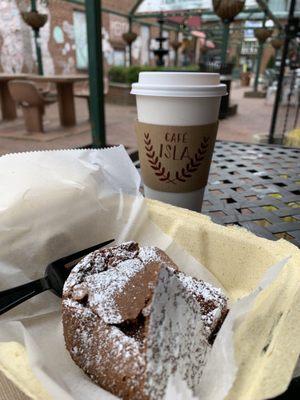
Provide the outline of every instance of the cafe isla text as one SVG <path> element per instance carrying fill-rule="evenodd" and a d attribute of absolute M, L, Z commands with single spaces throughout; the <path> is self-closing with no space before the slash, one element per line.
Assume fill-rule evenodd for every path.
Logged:
<path fill-rule="evenodd" d="M 167 132 L 164 136 L 164 142 L 159 144 L 159 157 L 162 158 L 176 160 L 180 161 L 185 159 L 190 160 L 191 158 L 189 152 L 187 132 L 181 133 L 173 133 Z"/>

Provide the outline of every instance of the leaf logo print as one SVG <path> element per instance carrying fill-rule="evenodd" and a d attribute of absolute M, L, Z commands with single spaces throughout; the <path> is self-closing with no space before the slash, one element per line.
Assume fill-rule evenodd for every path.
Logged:
<path fill-rule="evenodd" d="M 171 172 L 167 170 L 162 164 L 154 149 L 149 133 L 144 133 L 144 141 L 146 153 L 147 158 L 150 166 L 153 170 L 158 179 L 163 182 L 175 184 L 180 182 L 184 183 L 187 179 L 191 178 L 198 169 L 202 163 L 205 157 L 209 147 L 209 137 L 204 137 L 199 149 L 197 151 L 192 159 L 184 167 L 179 170 L 175 171 L 175 177 L 171 179 Z"/>
<path fill-rule="evenodd" d="M 175 183 L 170 180 L 170 171 L 166 171 L 165 167 L 163 167 L 160 161 L 153 148 L 153 147 L 149 133 L 144 133 L 144 141 L 146 153 L 149 163 L 155 174 L 159 179 L 160 181 L 164 181 L 170 183 Z"/>
<path fill-rule="evenodd" d="M 204 137 L 199 149 L 197 151 L 193 158 L 186 164 L 185 168 L 182 168 L 181 171 L 176 171 L 175 176 L 177 180 L 181 182 L 185 182 L 188 178 L 192 177 L 193 173 L 197 171 L 205 157 L 207 151 L 209 146 L 209 137 Z"/>

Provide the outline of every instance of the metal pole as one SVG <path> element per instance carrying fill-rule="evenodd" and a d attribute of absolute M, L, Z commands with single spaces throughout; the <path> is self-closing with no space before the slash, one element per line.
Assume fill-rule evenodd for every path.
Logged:
<path fill-rule="evenodd" d="M 263 52 L 264 44 L 263 42 L 259 42 L 259 45 L 257 57 L 256 72 L 254 84 L 254 92 L 257 92 L 258 88 L 258 83 L 259 79 L 260 69 Z M 265 27 L 266 17 L 265 17 L 263 21 L 262 27 L 264 28 Z"/>
<path fill-rule="evenodd" d="M 274 136 L 276 125 L 278 111 L 281 97 L 282 87 L 286 63 L 286 58 L 288 54 L 289 43 L 290 39 L 289 24 L 294 15 L 296 0 L 291 0 L 289 12 L 288 22 L 285 28 L 285 38 L 282 53 L 280 69 L 278 79 L 276 95 L 273 109 L 270 129 L 269 134 L 269 142 L 270 144 L 274 143 Z"/>
<path fill-rule="evenodd" d="M 134 15 L 139 6 L 142 2 L 144 0 L 137 0 L 136 2 L 130 11 L 130 15 Z"/>
<path fill-rule="evenodd" d="M 162 15 L 158 21 L 159 25 L 159 38 L 157 38 L 158 41 L 159 41 L 159 45 L 157 56 L 156 65 L 159 66 L 163 66 L 165 65 L 164 58 L 163 53 L 162 55 L 163 47 L 163 39 L 162 41 L 163 35 L 163 26 L 164 22 L 163 17 Z M 158 39 L 162 39 L 160 40 L 159 40 Z"/>
<path fill-rule="evenodd" d="M 256 72 L 254 84 L 254 92 L 257 92 L 258 88 L 258 84 L 260 71 L 261 61 L 263 53 L 263 43 L 260 43 L 259 45 L 257 57 Z"/>
<path fill-rule="evenodd" d="M 176 47 L 175 52 L 175 57 L 174 62 L 176 68 L 178 65 L 178 47 Z M 179 31 L 176 32 L 175 40 L 178 44 L 179 38 Z"/>
<path fill-rule="evenodd" d="M 129 64 L 131 67 L 132 63 L 132 42 L 130 42 L 129 47 Z M 133 17 L 129 16 L 129 32 L 133 31 L 132 30 L 132 18 Z"/>
<path fill-rule="evenodd" d="M 35 11 L 36 12 L 37 11 L 36 4 L 36 0 L 31 0 L 31 11 Z"/>
<path fill-rule="evenodd" d="M 93 147 L 102 147 L 106 146 L 105 123 L 104 97 L 103 92 L 103 71 L 102 48 L 102 31 L 101 8 L 101 0 L 85 0 L 87 24 L 88 53 L 89 59 L 89 75 L 90 97 L 90 117 L 92 128 Z"/>
<path fill-rule="evenodd" d="M 224 65 L 226 64 L 227 54 L 228 44 L 229 38 L 230 22 L 228 21 L 223 21 L 223 35 L 221 53 L 221 64 Z"/>
<path fill-rule="evenodd" d="M 38 72 L 39 75 L 43 75 L 44 74 L 43 67 L 42 54 L 40 44 L 40 40 L 39 29 L 33 29 L 34 33 L 34 39 L 35 43 L 37 60 Z M 36 1 L 37 0 L 31 0 L 31 11 L 37 12 Z"/>
<path fill-rule="evenodd" d="M 161 15 L 159 21 L 158 19 L 159 27 L 159 36 L 162 37 L 163 35 L 163 26 L 164 22 L 163 15 Z"/>
<path fill-rule="evenodd" d="M 43 65 L 42 58 L 42 54 L 40 44 L 40 40 L 39 29 L 34 29 L 34 33 L 36 50 L 37 60 L 38 70 L 38 74 L 40 75 L 44 75 Z"/>

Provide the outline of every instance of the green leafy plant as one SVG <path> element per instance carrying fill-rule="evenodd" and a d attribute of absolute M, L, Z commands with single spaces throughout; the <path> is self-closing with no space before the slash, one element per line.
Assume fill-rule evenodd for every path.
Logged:
<path fill-rule="evenodd" d="M 140 72 L 149 71 L 184 71 L 199 72 L 199 67 L 196 65 L 192 65 L 185 67 L 165 67 L 147 66 L 143 66 L 135 65 L 130 67 L 116 66 L 112 66 L 109 71 L 109 78 L 111 82 L 129 84 L 131 84 L 138 81 L 138 76 Z"/>
<path fill-rule="evenodd" d="M 266 68 L 267 69 L 274 69 L 275 65 L 275 57 L 273 56 L 271 56 L 268 61 Z"/>

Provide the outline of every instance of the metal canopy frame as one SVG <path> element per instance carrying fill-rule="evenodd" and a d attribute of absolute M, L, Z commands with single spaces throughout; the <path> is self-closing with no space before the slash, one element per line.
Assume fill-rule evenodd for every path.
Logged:
<path fill-rule="evenodd" d="M 243 10 L 239 15 L 246 15 L 247 20 L 249 18 L 248 14 L 252 15 L 254 20 L 263 20 L 266 14 L 275 24 L 275 26 L 280 30 L 284 29 L 277 17 L 273 13 L 270 9 L 268 5 L 266 0 L 256 0 L 257 2 L 258 8 L 251 8 Z M 195 15 L 208 16 L 216 16 L 213 10 L 184 10 L 180 11 L 174 11 L 161 13 L 169 17 L 174 16 L 180 16 L 184 15 L 189 16 Z M 134 16 L 139 19 L 153 18 L 157 17 L 160 13 L 146 13 L 142 14 L 138 14 Z M 134 7 L 132 9 L 130 14 L 134 15 L 137 10 L 139 6 L 144 0 L 138 0 Z M 237 20 L 244 19 L 246 18 L 237 17 Z M 215 20 L 219 20 L 217 16 Z M 207 22 L 213 22 L 211 21 L 204 21 Z"/>
<path fill-rule="evenodd" d="M 274 15 L 268 6 L 266 0 L 256 0 L 261 9 L 265 14 L 265 16 L 267 16 L 273 21 L 275 25 L 279 30 L 283 30 L 283 27 L 277 17 L 274 16 Z"/>
<path fill-rule="evenodd" d="M 102 47 L 102 23 L 101 0 L 86 0 L 87 35 L 88 39 L 89 77 L 90 101 L 90 117 L 92 130 L 93 146 L 98 147 L 106 147 L 105 121 L 105 117 L 103 88 L 103 70 Z"/>
<path fill-rule="evenodd" d="M 211 17 L 215 15 L 212 10 L 202 12 L 198 10 L 182 11 L 178 12 L 147 14 L 136 14 L 137 9 L 143 0 L 138 0 L 127 14 L 101 6 L 101 0 L 67 0 L 69 2 L 83 6 L 85 5 L 87 18 L 88 32 L 89 65 L 91 96 L 91 118 L 93 142 L 94 146 L 106 146 L 105 123 L 104 108 L 102 59 L 101 44 L 101 12 L 109 13 L 123 17 L 128 19 L 130 30 L 133 23 L 150 26 L 158 26 L 158 24 L 151 22 L 146 22 L 145 19 L 153 18 L 157 18 L 162 15 L 173 16 L 185 16 L 198 15 Z M 244 10 L 241 14 L 248 16 L 242 20 L 259 20 L 263 21 L 266 15 L 272 20 L 279 31 L 283 31 L 283 27 L 277 17 L 273 14 L 265 0 L 257 0 L 258 8 L 252 8 Z M 181 24 L 176 27 L 166 24 L 165 29 L 178 33 Z M 205 20 L 205 22 L 214 22 L 220 20 L 217 16 L 214 20 Z M 232 30 L 240 30 L 246 27 L 236 27 Z M 98 75 L 97 80 L 94 75 Z M 203 28 L 208 32 L 210 30 Z M 236 19 L 241 20 L 242 17 Z"/>
<path fill-rule="evenodd" d="M 42 58 L 42 54 L 40 42 L 40 36 L 39 29 L 41 28 L 35 29 L 32 26 L 31 28 L 33 32 L 36 52 L 37 62 L 38 71 L 39 75 L 44 75 L 43 62 Z M 30 2 L 31 8 L 31 12 L 36 12 L 37 10 L 36 0 L 31 0 Z"/>
<path fill-rule="evenodd" d="M 116 15 L 127 19 L 139 24 L 149 26 L 160 26 L 156 23 L 152 22 L 146 22 L 145 19 L 150 19 L 157 18 L 162 14 L 168 17 L 179 16 L 187 16 L 216 17 L 212 19 L 205 19 L 204 23 L 216 22 L 220 20 L 215 14 L 213 10 L 187 10 L 158 13 L 135 14 L 138 8 L 144 0 L 137 0 L 135 4 L 131 9 L 128 14 L 105 7 L 101 7 L 102 12 Z M 281 32 L 284 28 L 278 19 L 270 9 L 266 1 L 267 0 L 256 0 L 258 4 L 258 8 L 251 8 L 243 10 L 234 20 L 239 21 L 248 20 L 263 21 L 266 14 L 274 23 L 274 24 Z M 68 2 L 84 6 L 86 0 L 67 0 Z M 168 25 L 167 20 L 165 24 L 165 29 L 177 32 L 179 28 L 175 28 L 174 25 Z M 235 29 L 245 29 L 242 27 L 238 27 Z M 283 17 L 288 17 L 288 13 L 287 15 Z"/>
<path fill-rule="evenodd" d="M 276 95 L 274 104 L 273 109 L 268 141 L 272 144 L 275 140 L 275 134 L 277 119 L 278 112 L 281 99 L 282 90 L 284 75 L 286 64 L 286 59 L 288 55 L 289 45 L 290 43 L 295 37 L 300 36 L 299 27 L 299 18 L 295 18 L 296 0 L 291 0 L 290 3 L 289 14 L 287 23 L 285 27 L 285 36 L 281 60 L 280 70 L 278 78 Z"/>

